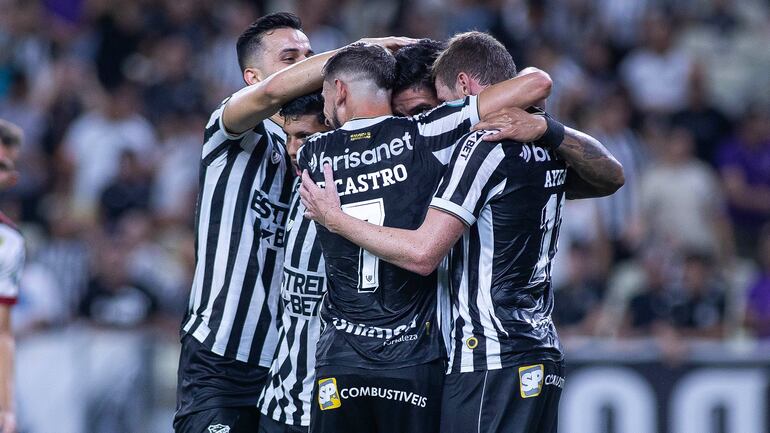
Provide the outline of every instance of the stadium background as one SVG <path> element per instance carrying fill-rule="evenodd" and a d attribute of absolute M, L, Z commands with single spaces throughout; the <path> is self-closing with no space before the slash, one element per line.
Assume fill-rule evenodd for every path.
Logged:
<path fill-rule="evenodd" d="M 554 277 L 557 292 L 555 317 L 567 348 L 570 371 L 562 404 L 562 431 L 585 433 L 707 432 L 758 433 L 768 431 L 770 354 L 770 33 L 770 2 L 759 0 L 428 0 L 408 1 L 0 0 L 0 117 L 19 124 L 25 132 L 20 185 L 0 197 L 0 209 L 21 223 L 28 245 L 28 258 L 14 320 L 17 337 L 17 394 L 20 431 L 26 433 L 168 433 L 174 404 L 178 333 L 194 266 L 192 223 L 203 123 L 217 103 L 242 85 L 234 50 L 237 34 L 261 13 L 287 9 L 299 13 L 316 52 L 325 51 L 365 36 L 398 35 L 439 38 L 470 29 L 488 30 L 508 46 L 519 68 L 534 64 L 550 73 L 555 84 L 547 109 L 566 123 L 594 134 L 623 162 L 627 184 L 612 198 L 572 202 L 566 207 Z"/>

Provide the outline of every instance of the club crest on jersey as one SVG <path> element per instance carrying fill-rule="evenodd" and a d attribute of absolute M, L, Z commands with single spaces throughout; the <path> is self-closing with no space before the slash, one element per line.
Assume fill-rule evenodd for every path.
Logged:
<path fill-rule="evenodd" d="M 544 377 L 542 364 L 526 366 L 518 368 L 520 387 L 520 393 L 522 398 L 526 398 L 537 397 L 542 391 Z"/>
<path fill-rule="evenodd" d="M 318 380 L 318 401 L 321 410 L 329 410 L 339 408 L 341 403 L 336 381 L 336 378 L 326 378 Z"/>
<path fill-rule="evenodd" d="M 217 425 L 212 425 L 208 426 L 208 433 L 229 433 L 231 429 L 229 426 L 221 424 L 215 424 Z"/>
<path fill-rule="evenodd" d="M 277 164 L 280 163 L 281 159 L 282 159 L 281 154 L 279 151 L 275 150 L 272 153 L 271 157 L 271 161 L 273 164 Z"/>

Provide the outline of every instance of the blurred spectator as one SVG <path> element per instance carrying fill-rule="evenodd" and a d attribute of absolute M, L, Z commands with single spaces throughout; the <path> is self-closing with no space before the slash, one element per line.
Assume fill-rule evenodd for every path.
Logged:
<path fill-rule="evenodd" d="M 669 323 L 673 301 L 671 290 L 670 275 L 665 266 L 663 257 L 657 254 L 658 250 L 649 250 L 646 255 L 642 264 L 644 275 L 643 284 L 638 293 L 630 299 L 626 315 L 623 334 L 631 336 L 642 336 L 655 334 L 658 328 L 665 326 Z"/>
<path fill-rule="evenodd" d="M 574 114 L 583 104 L 586 99 L 586 81 L 584 72 L 578 64 L 564 54 L 555 42 L 545 41 L 532 49 L 533 56 L 531 60 L 533 65 L 548 72 L 553 81 L 552 91 L 547 101 L 546 110 L 558 118 L 575 118 Z"/>
<path fill-rule="evenodd" d="M 745 322 L 747 327 L 759 337 L 765 339 L 770 338 L 770 225 L 766 225 L 762 231 L 759 242 L 758 254 L 757 254 L 760 265 L 760 269 L 757 277 L 749 289 L 747 301 Z"/>
<path fill-rule="evenodd" d="M 145 164 L 150 159 L 155 147 L 155 134 L 153 128 L 138 112 L 136 90 L 128 84 L 124 84 L 112 92 L 107 99 L 103 101 L 99 109 L 87 112 L 74 121 L 67 133 L 63 150 L 75 168 L 73 191 L 76 204 L 88 214 L 94 212 L 99 195 L 117 173 L 122 153 L 127 150 L 132 150 Z"/>
<path fill-rule="evenodd" d="M 640 108 L 655 113 L 671 113 L 683 108 L 688 98 L 688 86 L 689 78 L 692 72 L 692 60 L 688 53 L 679 48 L 675 44 L 674 24 L 671 17 L 659 11 L 649 15 L 645 21 L 645 45 L 635 49 L 628 55 L 620 66 L 621 74 L 628 88 L 635 103 Z"/>
<path fill-rule="evenodd" d="M 150 195 L 150 182 L 148 175 L 139 162 L 136 154 L 129 150 L 125 150 L 121 156 L 117 176 L 105 189 L 101 195 L 101 209 L 104 220 L 109 228 L 114 226 L 118 219 L 130 210 L 148 210 Z"/>
<path fill-rule="evenodd" d="M 729 205 L 730 216 L 734 224 L 738 251 L 742 256 L 751 257 L 756 249 L 759 232 L 762 226 L 770 220 L 770 114 L 762 111 L 754 111 L 748 113 L 740 119 L 736 135 L 721 146 L 717 158 L 717 162 Z"/>
<path fill-rule="evenodd" d="M 641 209 L 645 237 L 650 244 L 660 245 L 681 253 L 693 249 L 706 252 L 727 261 L 731 253 L 731 230 L 725 214 L 726 204 L 715 172 L 708 165 L 694 157 L 694 138 L 687 129 L 676 127 L 665 133 L 665 142 L 657 144 L 656 150 L 659 155 L 656 165 L 652 165 L 644 172 L 641 182 Z"/>
<path fill-rule="evenodd" d="M 304 8 L 301 12 L 301 16 L 303 28 L 309 39 L 313 48 L 317 52 L 323 52 L 335 49 L 351 41 L 340 28 L 338 21 L 340 17 L 337 2 L 326 0 L 314 1 L 312 7 Z"/>
<path fill-rule="evenodd" d="M 730 132 L 731 125 L 729 120 L 720 109 L 710 104 L 707 97 L 702 68 L 696 68 L 691 78 L 689 88 L 689 97 L 685 108 L 673 115 L 672 120 L 675 124 L 686 128 L 694 135 L 697 156 L 706 162 L 714 163 L 717 147 Z"/>
<path fill-rule="evenodd" d="M 723 285 L 718 285 L 714 274 L 713 263 L 707 254 L 696 252 L 689 252 L 685 258 L 682 271 L 682 289 L 672 307 L 671 312 L 672 325 L 676 328 L 677 333 L 685 337 L 712 338 L 721 338 L 725 332 L 724 324 L 726 312 L 726 291 Z"/>
<path fill-rule="evenodd" d="M 157 301 L 146 288 L 132 280 L 127 272 L 126 261 L 126 251 L 120 244 L 105 245 L 97 258 L 95 274 L 89 283 L 84 297 L 79 306 L 80 315 L 96 325 L 108 327 L 125 328 L 140 326 L 149 322 L 157 308 Z"/>
<path fill-rule="evenodd" d="M 568 267 L 568 274 L 566 284 L 559 288 L 556 295 L 553 317 L 555 323 L 558 327 L 560 334 L 567 334 L 589 335 L 593 333 L 594 323 L 598 314 L 604 298 L 604 276 L 598 273 L 596 264 L 592 262 L 596 256 L 589 245 L 579 244 L 572 244 L 567 252 L 567 261 L 562 263 Z"/>
<path fill-rule="evenodd" d="M 626 259 L 633 253 L 640 241 L 640 189 L 641 175 L 645 165 L 646 156 L 641 142 L 630 126 L 631 114 L 630 104 L 624 95 L 615 92 L 600 104 L 596 112 L 592 127 L 592 134 L 605 145 L 624 167 L 625 185 L 614 194 L 597 200 L 606 232 L 613 247 L 613 255 L 616 260 Z"/>

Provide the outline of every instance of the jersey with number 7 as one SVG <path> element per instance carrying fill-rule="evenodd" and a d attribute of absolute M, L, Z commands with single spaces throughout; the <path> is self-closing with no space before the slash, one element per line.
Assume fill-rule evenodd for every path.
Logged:
<path fill-rule="evenodd" d="M 411 118 L 387 116 L 347 121 L 340 129 L 311 137 L 299 151 L 298 160 L 301 169 L 307 169 L 315 182 L 323 184 L 323 164 L 331 164 L 343 210 L 350 215 L 374 224 L 413 230 L 420 226 L 456 143 L 479 119 L 476 96 L 471 97 L 444 104 L 429 112 Z M 446 352 L 438 324 L 449 311 L 436 308 L 440 297 L 436 274 L 421 276 L 385 262 L 343 238 L 318 225 L 318 235 L 325 259 L 328 289 L 319 314 L 324 325 L 317 348 L 317 367 L 331 365 L 364 368 L 399 368 L 423 364 L 444 357 Z"/>

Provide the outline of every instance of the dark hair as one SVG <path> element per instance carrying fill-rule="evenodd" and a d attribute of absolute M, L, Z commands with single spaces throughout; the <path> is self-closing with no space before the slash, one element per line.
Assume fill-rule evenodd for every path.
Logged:
<path fill-rule="evenodd" d="M 324 101 L 320 91 L 308 94 L 307 94 L 294 99 L 285 104 L 280 110 L 279 114 L 284 117 L 294 117 L 306 115 L 316 115 L 319 123 L 323 125 L 325 122 L 325 117 L 323 113 Z"/>
<path fill-rule="evenodd" d="M 301 19 L 292 13 L 284 12 L 280 12 L 263 16 L 256 20 L 240 35 L 237 41 L 236 46 L 238 60 L 241 70 L 245 70 L 259 48 L 264 34 L 280 28 L 289 28 L 301 30 Z"/>
<path fill-rule="evenodd" d="M 389 90 L 393 88 L 396 74 L 396 60 L 386 49 L 380 46 L 362 43 L 355 43 L 341 49 L 327 61 L 323 69 L 324 80 L 332 80 L 341 74 L 353 74 L 374 82 L 379 88 Z"/>
<path fill-rule="evenodd" d="M 398 92 L 411 87 L 423 87 L 435 93 L 435 87 L 433 82 L 432 71 L 433 64 L 439 55 L 446 47 L 446 43 L 425 38 L 414 44 L 401 48 L 395 53 L 396 65 L 396 76 L 393 91 Z"/>
<path fill-rule="evenodd" d="M 439 80 L 446 85 L 453 85 L 459 73 L 464 72 L 477 80 L 481 85 L 492 85 L 514 77 L 517 73 L 515 64 L 510 54 L 502 44 L 489 34 L 475 31 L 455 35 L 449 40 L 448 47 L 436 60 L 433 67 L 433 75 L 435 79 Z"/>
<path fill-rule="evenodd" d="M 20 127 L 12 123 L 2 119 L 0 119 L 0 145 L 7 147 L 16 147 L 22 144 L 23 137 L 23 132 Z"/>

